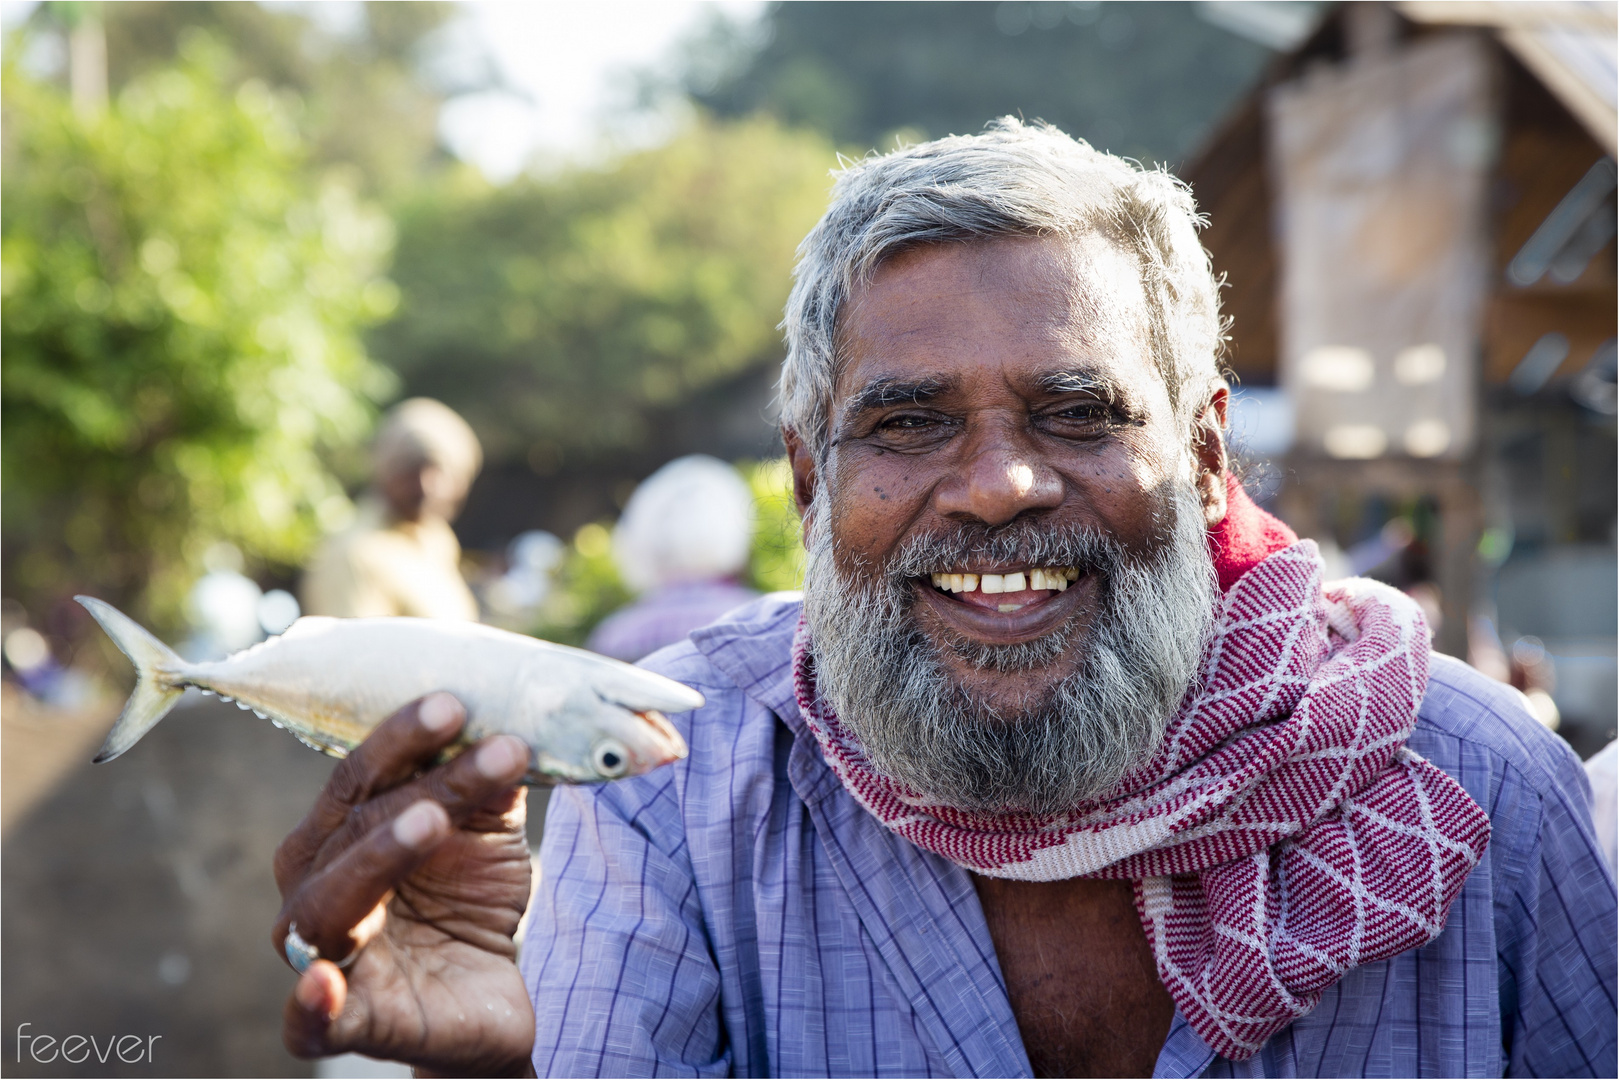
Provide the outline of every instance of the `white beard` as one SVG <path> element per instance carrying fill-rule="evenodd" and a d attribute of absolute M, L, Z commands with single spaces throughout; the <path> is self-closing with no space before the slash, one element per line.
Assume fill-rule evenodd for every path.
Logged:
<path fill-rule="evenodd" d="M 1019 520 L 999 528 L 964 526 L 956 535 L 921 537 L 904 545 L 872 586 L 845 580 L 835 560 L 823 487 L 817 497 L 810 531 L 804 602 L 821 693 L 859 739 L 876 769 L 935 802 L 969 811 L 1056 813 L 1111 791 L 1125 774 L 1147 761 L 1160 743 L 1166 724 L 1192 684 L 1213 619 L 1217 588 L 1199 501 L 1190 484 L 1180 484 L 1169 494 L 1163 516 L 1171 518 L 1152 552 L 1135 562 L 1115 540 L 1093 531 L 1056 529 L 1046 522 Z M 914 610 L 914 579 L 966 562 L 972 555 L 1013 566 L 1077 566 L 1095 576 L 1099 608 L 1078 642 L 1082 655 L 1076 671 L 1023 700 L 1015 712 L 999 711 L 949 676 L 938 646 L 921 631 Z M 1066 626 L 1032 642 L 998 646 L 957 639 L 941 646 L 975 667 L 1000 672 L 1028 672 L 1063 658 L 1079 631 Z"/>

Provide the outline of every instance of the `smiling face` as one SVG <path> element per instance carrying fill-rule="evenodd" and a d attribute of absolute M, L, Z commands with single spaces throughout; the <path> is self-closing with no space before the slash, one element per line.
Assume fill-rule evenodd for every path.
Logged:
<path fill-rule="evenodd" d="M 1148 346 L 1148 306 L 1136 257 L 1102 235 L 1074 238 L 1010 238 L 919 247 L 890 260 L 850 300 L 839 322 L 842 364 L 835 383 L 827 458 L 819 463 L 789 431 L 787 440 L 812 558 L 805 596 L 823 688 L 880 767 L 925 792 L 965 806 L 1041 808 L 1097 793 L 1145 755 L 1189 682 L 1213 605 L 1204 529 L 1223 518 L 1223 386 L 1200 387 L 1191 427 L 1179 421 Z"/>

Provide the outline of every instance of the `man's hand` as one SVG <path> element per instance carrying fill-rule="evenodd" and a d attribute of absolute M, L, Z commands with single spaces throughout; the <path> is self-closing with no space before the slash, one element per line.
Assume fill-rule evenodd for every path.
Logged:
<path fill-rule="evenodd" d="M 442 766 L 428 768 L 439 752 L 453 741 L 466 716 L 456 699 L 440 692 L 407 706 L 382 723 L 335 770 L 312 810 L 279 847 L 274 867 L 284 902 L 271 937 L 280 954 L 290 925 L 323 956 L 302 975 L 284 1009 L 284 1041 L 301 1058 L 355 1052 L 460 1075 L 530 1075 L 534 1015 L 517 967 L 513 935 L 530 896 L 530 865 L 524 830 L 526 789 L 514 786 L 527 769 L 528 749 L 511 735 L 489 738 Z M 334 964 L 359 951 L 346 973 Z"/>

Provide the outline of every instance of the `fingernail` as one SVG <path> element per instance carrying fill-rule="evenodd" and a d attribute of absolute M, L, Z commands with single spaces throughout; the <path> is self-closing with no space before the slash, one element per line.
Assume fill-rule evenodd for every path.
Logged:
<path fill-rule="evenodd" d="M 528 747 L 520 740 L 511 736 L 502 736 L 491 740 L 476 751 L 475 764 L 480 773 L 489 779 L 503 779 L 511 776 L 521 768 L 526 768 L 529 758 Z"/>
<path fill-rule="evenodd" d="M 397 817 L 393 824 L 393 833 L 396 840 L 402 845 L 413 850 L 419 850 L 438 838 L 449 824 L 446 812 L 436 803 L 430 800 L 422 800 L 410 806 Z"/>
<path fill-rule="evenodd" d="M 325 1002 L 325 993 L 319 979 L 313 976 L 306 974 L 299 979 L 295 986 L 295 997 L 302 1008 L 310 1012 L 322 1012 Z"/>
<path fill-rule="evenodd" d="M 453 695 L 443 692 L 437 692 L 426 697 L 418 709 L 418 717 L 423 726 L 434 732 L 442 732 L 449 729 L 461 720 L 463 713 L 461 705 Z"/>

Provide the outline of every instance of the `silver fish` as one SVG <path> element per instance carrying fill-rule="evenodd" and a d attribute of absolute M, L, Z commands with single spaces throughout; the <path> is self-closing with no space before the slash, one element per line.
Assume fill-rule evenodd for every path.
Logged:
<path fill-rule="evenodd" d="M 532 750 L 527 784 L 590 783 L 637 775 L 686 756 L 688 747 L 662 713 L 693 710 L 704 702 L 701 694 L 675 681 L 599 655 L 476 624 L 412 618 L 301 618 L 282 634 L 218 661 L 189 663 L 116 608 L 90 596 L 76 597 L 135 665 L 138 684 L 94 761 L 107 762 L 124 753 L 173 708 L 187 686 L 216 694 L 285 728 L 307 745 L 335 757 L 344 757 L 381 721 L 407 703 L 433 691 L 450 691 L 466 707 L 467 721 L 453 753 L 482 737 L 504 733 L 521 737 Z"/>

